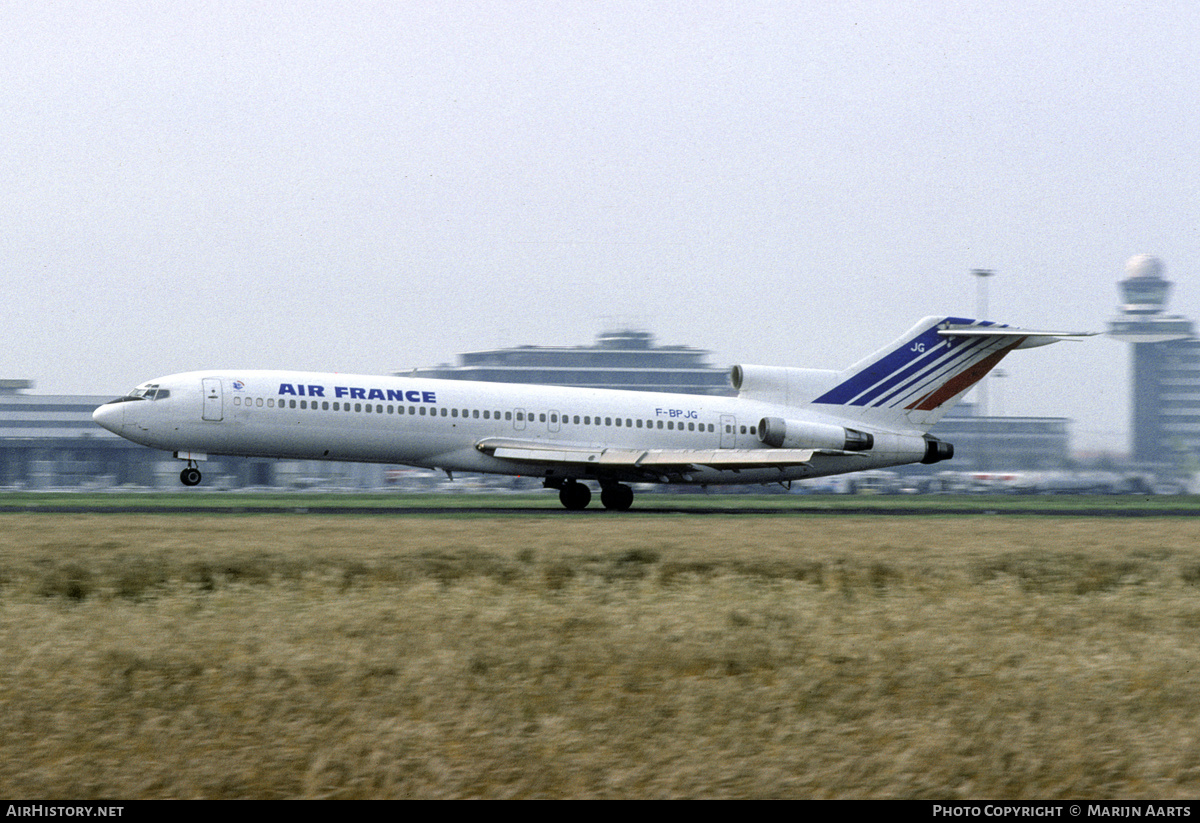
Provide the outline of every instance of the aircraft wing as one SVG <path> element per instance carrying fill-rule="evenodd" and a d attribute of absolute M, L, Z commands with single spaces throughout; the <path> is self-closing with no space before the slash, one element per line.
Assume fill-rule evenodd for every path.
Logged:
<path fill-rule="evenodd" d="M 477 442 L 476 448 L 499 459 L 545 464 L 552 463 L 577 466 L 593 471 L 642 471 L 650 475 L 672 474 L 696 470 L 703 467 L 736 472 L 743 469 L 772 468 L 784 469 L 809 464 L 815 454 L 828 452 L 820 449 L 721 449 L 716 450 L 596 448 L 533 441 L 492 438 Z"/>

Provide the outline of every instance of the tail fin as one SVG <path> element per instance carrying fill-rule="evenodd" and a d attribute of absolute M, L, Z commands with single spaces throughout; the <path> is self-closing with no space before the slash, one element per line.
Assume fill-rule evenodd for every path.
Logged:
<path fill-rule="evenodd" d="M 927 431 L 1011 350 L 1049 344 L 1065 338 L 1088 336 L 1084 333 L 1029 331 L 991 322 L 951 317 L 927 317 L 898 340 L 842 372 L 836 386 L 815 399 L 814 404 L 840 405 L 839 416 L 852 415 L 879 426 Z"/>

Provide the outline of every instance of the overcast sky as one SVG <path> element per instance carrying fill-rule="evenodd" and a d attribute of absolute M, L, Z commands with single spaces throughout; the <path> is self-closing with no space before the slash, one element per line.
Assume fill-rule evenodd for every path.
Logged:
<path fill-rule="evenodd" d="M 974 315 L 978 293 L 970 269 L 990 267 L 990 317 L 1013 325 L 1100 331 L 1114 312 L 1124 261 L 1141 252 L 1161 257 L 1174 284 L 1172 310 L 1200 317 L 1200 145 L 1200 8 L 1193 2 L 613 2 L 104 2 L 5 3 L 0 31 L 0 262 L 4 289 L 0 377 L 32 377 L 41 393 L 119 394 L 151 376 L 210 367 L 289 368 L 372 373 L 451 361 L 455 352 L 515 344 L 586 345 L 604 328 L 631 323 L 654 332 L 660 342 L 711 349 L 714 361 L 839 368 L 893 339 L 926 314 Z M 1128 347 L 1105 337 L 1013 354 L 990 395 L 993 412 L 1073 417 L 1076 448 L 1123 452 L 1128 443 Z"/>

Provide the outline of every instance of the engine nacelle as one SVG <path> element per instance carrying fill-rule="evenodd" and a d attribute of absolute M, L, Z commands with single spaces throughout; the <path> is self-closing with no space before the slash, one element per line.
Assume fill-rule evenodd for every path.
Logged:
<path fill-rule="evenodd" d="M 759 423 L 758 436 L 761 443 L 778 448 L 817 448 L 844 451 L 863 451 L 871 449 L 874 445 L 874 438 L 872 434 L 835 425 L 804 421 L 792 421 L 779 418 L 762 418 Z"/>
<path fill-rule="evenodd" d="M 926 443 L 926 449 L 924 458 L 920 462 L 923 464 L 932 464 L 953 458 L 954 453 L 954 448 L 952 444 L 942 441 L 937 438 L 927 434 L 923 436 Z"/>
<path fill-rule="evenodd" d="M 836 386 L 841 375 L 837 371 L 750 365 L 737 365 L 732 368 L 730 378 L 732 386 L 739 392 L 739 397 L 763 402 L 796 407 L 804 405 Z"/>

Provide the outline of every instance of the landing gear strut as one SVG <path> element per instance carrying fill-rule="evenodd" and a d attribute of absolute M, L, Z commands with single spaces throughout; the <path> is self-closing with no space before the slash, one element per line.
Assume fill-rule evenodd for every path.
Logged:
<path fill-rule="evenodd" d="M 198 485 L 201 481 L 202 477 L 201 473 L 194 465 L 190 465 L 183 469 L 180 474 L 180 479 L 183 484 L 190 487 Z"/>

